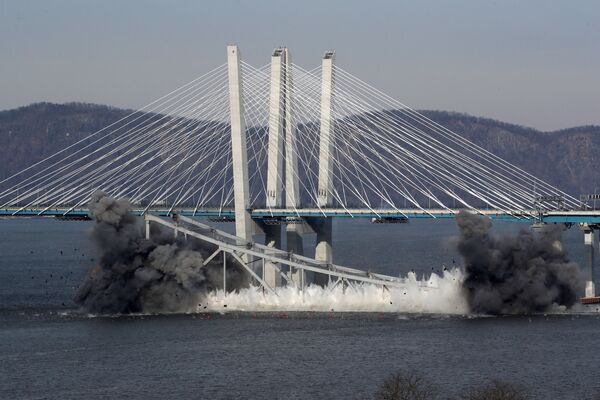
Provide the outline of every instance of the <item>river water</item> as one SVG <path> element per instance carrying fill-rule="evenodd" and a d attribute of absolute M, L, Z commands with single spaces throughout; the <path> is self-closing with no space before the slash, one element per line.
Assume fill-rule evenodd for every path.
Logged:
<path fill-rule="evenodd" d="M 189 398 L 205 399 L 254 398 L 304 399 L 309 398 L 343 399 L 368 398 L 386 375 L 400 368 L 422 373 L 447 399 L 471 386 L 494 379 L 510 381 L 527 387 L 535 399 L 591 399 L 600 394 L 599 352 L 600 314 L 573 313 L 515 317 L 484 317 L 388 313 L 244 312 L 151 316 L 109 317 L 90 316 L 78 311 L 71 298 L 88 269 L 96 263 L 98 257 L 88 236 L 93 223 L 59 221 L 52 219 L 0 219 L 0 399 L 79 399 L 126 398 L 145 399 Z M 408 224 L 371 225 L 367 220 L 337 220 L 334 225 L 334 258 L 337 263 L 395 275 L 413 271 L 422 276 L 460 262 L 450 239 L 457 231 L 452 220 L 413 220 Z M 585 258 L 582 233 L 575 227 L 564 234 L 564 244 L 573 260 L 582 263 Z M 506 232 L 528 227 L 522 223 L 495 223 L 496 231 Z M 307 237 L 307 251 L 315 238 Z"/>

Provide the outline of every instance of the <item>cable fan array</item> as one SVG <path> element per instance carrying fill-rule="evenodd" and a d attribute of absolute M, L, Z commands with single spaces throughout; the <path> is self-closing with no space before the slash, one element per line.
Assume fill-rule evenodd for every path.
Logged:
<path fill-rule="evenodd" d="M 115 197 L 126 197 L 142 209 L 187 207 L 197 211 L 209 208 L 227 209 L 233 207 L 233 179 L 227 65 L 221 65 L 125 117 L 0 182 L 0 208 L 35 209 L 41 213 L 56 208 L 71 210 L 85 207 L 94 191 L 101 190 Z M 339 67 L 334 66 L 331 150 L 328 155 L 332 166 L 329 188 L 334 203 L 331 207 L 346 209 L 446 209 L 452 212 L 457 208 L 479 210 L 485 207 L 508 213 L 528 213 L 535 208 L 537 194 L 560 196 L 565 207 L 574 208 L 579 204 L 576 199 L 489 152 L 376 89 Z M 291 94 L 291 113 L 282 112 L 286 117 L 285 123 L 296 128 L 296 137 L 292 149 L 298 162 L 296 175 L 300 196 L 300 208 L 318 208 L 321 93 L 321 67 L 307 70 L 295 64 L 290 64 L 292 80 L 283 82 L 283 91 Z M 268 142 L 270 65 L 256 68 L 242 61 L 244 115 L 246 131 L 251 208 L 266 208 Z M 286 176 L 276 176 L 285 190 Z M 544 205 L 550 209 L 558 206 Z"/>

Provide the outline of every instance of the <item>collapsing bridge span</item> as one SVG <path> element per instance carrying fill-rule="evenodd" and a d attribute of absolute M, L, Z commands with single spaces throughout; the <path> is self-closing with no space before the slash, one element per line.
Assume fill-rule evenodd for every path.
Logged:
<path fill-rule="evenodd" d="M 216 247 L 213 253 L 204 261 L 204 266 L 220 255 L 223 262 L 223 290 L 227 293 L 226 271 L 227 255 L 231 256 L 258 283 L 265 289 L 274 293 L 274 288 L 266 280 L 276 281 L 275 277 L 268 274 L 276 274 L 288 284 L 303 290 L 306 284 L 305 277 L 307 271 L 325 277 L 329 283 L 328 287 L 332 290 L 338 285 L 347 286 L 357 282 L 377 285 L 385 289 L 389 287 L 405 287 L 404 279 L 341 266 L 331 263 L 325 264 L 316 260 L 286 251 L 256 243 L 220 230 L 188 217 L 173 215 L 171 221 L 149 214 L 144 215 L 146 238 L 150 239 L 151 222 L 173 230 L 175 236 L 182 235 L 192 237 L 206 244 Z M 261 264 L 262 274 L 257 274 L 255 264 Z"/>

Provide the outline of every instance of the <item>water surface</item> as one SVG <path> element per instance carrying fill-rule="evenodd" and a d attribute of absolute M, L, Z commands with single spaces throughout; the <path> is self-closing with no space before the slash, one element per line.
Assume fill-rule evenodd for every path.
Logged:
<path fill-rule="evenodd" d="M 77 311 L 72 299 L 76 286 L 98 257 L 89 239 L 90 222 L 60 222 L 52 219 L 0 220 L 0 399 L 94 399 L 123 397 L 145 399 L 184 398 L 314 398 L 347 399 L 368 397 L 387 373 L 399 368 L 418 370 L 445 393 L 456 394 L 469 385 L 492 379 L 502 379 L 528 386 L 538 399 L 587 399 L 600 392 L 598 350 L 599 315 L 559 315 L 488 318 L 365 313 L 245 313 L 118 317 L 91 317 Z M 395 275 L 414 270 L 423 275 L 460 262 L 449 239 L 457 232 L 453 221 L 412 221 L 408 224 L 372 225 L 366 220 L 342 220 L 334 225 L 334 261 Z M 573 228 L 565 233 L 565 246 L 575 261 L 582 262 L 585 258 L 582 233 Z M 496 223 L 497 229 L 505 232 L 527 227 L 517 223 Z M 306 240 L 308 251 L 314 238 Z"/>

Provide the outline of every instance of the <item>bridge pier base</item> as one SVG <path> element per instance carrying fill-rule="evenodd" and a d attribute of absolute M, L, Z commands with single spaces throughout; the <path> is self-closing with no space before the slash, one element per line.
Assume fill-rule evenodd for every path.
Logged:
<path fill-rule="evenodd" d="M 326 217 L 328 218 L 312 218 L 308 221 L 309 224 L 316 234 L 315 260 L 323 264 L 332 264 L 332 218 Z M 326 275 L 320 274 L 315 277 L 315 283 L 319 285 L 324 286 L 329 283 L 329 277 Z"/>
<path fill-rule="evenodd" d="M 276 265 L 270 261 L 265 261 L 262 274 L 263 274 L 263 280 L 272 288 L 281 286 L 282 282 L 281 283 L 282 278 Z M 280 225 L 263 225 L 262 228 L 265 234 L 265 245 L 277 249 L 281 249 L 281 238 L 282 234 Z"/>
<path fill-rule="evenodd" d="M 291 224 L 286 226 L 286 233 L 287 251 L 297 255 L 304 255 L 304 250 L 302 232 L 303 231 L 301 227 L 295 224 Z M 298 287 L 303 288 L 306 281 L 306 272 L 302 270 L 290 267 L 290 275 L 292 280 Z"/>
<path fill-rule="evenodd" d="M 598 255 L 596 254 L 598 251 L 598 236 L 596 230 L 598 230 L 598 226 L 585 223 L 581 226 L 584 232 L 584 243 L 587 249 L 588 257 L 588 264 L 584 275 L 586 280 L 585 291 L 585 297 L 595 297 L 596 295 L 594 276 L 595 265 Z"/>

